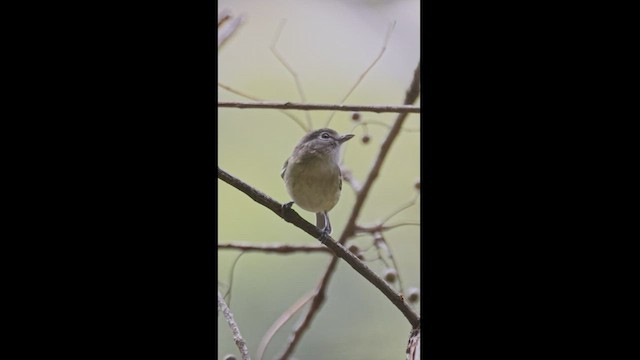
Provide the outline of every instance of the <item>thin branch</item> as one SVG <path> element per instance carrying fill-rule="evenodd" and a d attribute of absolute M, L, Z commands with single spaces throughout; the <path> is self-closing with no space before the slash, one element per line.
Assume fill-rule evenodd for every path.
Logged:
<path fill-rule="evenodd" d="M 352 87 L 343 98 L 339 104 L 343 104 L 346 100 L 362 81 L 368 72 L 372 69 L 382 56 L 386 50 L 390 36 L 395 27 L 396 23 L 395 20 L 390 26 L 387 32 L 383 45 L 379 54 L 374 60 L 359 77 L 355 84 Z M 328 127 L 335 112 L 335 110 L 330 116 L 327 121 L 325 127 Z"/>
<path fill-rule="evenodd" d="M 398 135 L 406 118 L 409 113 L 403 113 L 398 115 L 393 126 L 390 130 L 386 138 L 382 144 L 379 152 L 366 180 L 356 198 L 356 201 L 344 232 L 340 239 L 340 243 L 344 243 L 353 232 L 357 217 L 359 216 L 361 209 L 374 181 L 378 177 L 380 170 L 393 142 Z M 414 77 L 405 97 L 404 104 L 407 105 L 414 103 L 419 95 L 420 87 L 420 62 L 414 72 Z"/>
<path fill-rule="evenodd" d="M 379 224 L 371 226 L 366 226 L 356 225 L 355 230 L 356 234 L 368 234 L 366 233 L 373 234 L 379 232 L 383 232 L 402 226 L 421 226 L 421 224 L 417 222 L 403 222 L 405 223 L 400 223 L 392 225 L 387 225 Z"/>
<path fill-rule="evenodd" d="M 387 256 L 391 261 L 396 272 L 396 276 L 398 281 L 398 283 L 400 293 L 404 293 L 404 289 L 401 278 L 399 268 L 397 264 L 390 248 L 387 241 L 381 232 L 374 234 L 374 243 L 379 250 L 381 249 L 385 251 Z"/>
<path fill-rule="evenodd" d="M 287 254 L 303 252 L 310 253 L 315 252 L 319 252 L 333 254 L 327 247 L 319 246 L 296 246 L 281 244 L 263 245 L 259 245 L 247 243 L 225 243 L 221 244 L 218 244 L 218 250 L 224 250 L 226 249 L 248 251 L 257 251 L 267 253 L 272 253 Z"/>
<path fill-rule="evenodd" d="M 301 110 L 308 111 L 322 110 L 327 111 L 357 111 L 364 112 L 387 113 L 420 113 L 421 110 L 419 106 L 405 105 L 354 105 L 332 104 L 297 103 L 287 102 L 276 102 L 272 101 L 252 102 L 218 101 L 218 107 L 229 108 L 253 108 L 276 109 Z M 220 86 L 227 88 L 219 83 Z M 247 97 L 246 95 L 241 95 Z"/>
<path fill-rule="evenodd" d="M 310 307 L 304 315 L 294 327 L 291 335 L 289 336 L 287 345 L 284 351 L 279 354 L 275 359 L 281 360 L 285 360 L 289 358 L 295 349 L 295 348 L 300 341 L 304 333 L 309 326 L 313 318 L 318 311 L 324 301 L 325 297 L 324 291 L 325 287 L 321 284 L 316 287 L 316 293 L 312 300 Z M 335 256 L 330 264 L 334 264 Z"/>
<path fill-rule="evenodd" d="M 233 317 L 233 315 L 224 300 L 222 294 L 218 290 L 218 306 L 219 310 L 223 312 L 223 314 L 228 324 L 232 331 L 233 335 L 234 341 L 240 352 L 243 360 L 250 360 L 250 358 L 246 344 L 240 333 L 240 331 Z"/>
<path fill-rule="evenodd" d="M 388 129 L 392 128 L 390 127 L 392 126 L 381 121 L 375 120 L 365 120 L 363 121 L 358 123 L 351 129 L 352 133 L 357 127 L 362 126 L 366 128 L 367 125 L 376 125 L 385 127 Z M 408 128 L 403 128 L 402 131 L 407 132 L 419 132 L 422 130 L 418 129 Z"/>
<path fill-rule="evenodd" d="M 383 162 L 393 142 L 398 135 L 408 114 L 404 113 L 398 115 L 393 126 L 387 136 L 360 192 L 358 192 L 355 203 L 345 229 L 340 236 L 339 243 L 344 244 L 348 238 L 353 235 L 356 224 L 356 220 L 360 213 L 362 207 L 374 181 L 377 177 Z M 329 264 L 317 288 L 317 295 L 314 297 L 310 307 L 305 316 L 296 327 L 288 340 L 287 347 L 281 354 L 278 359 L 282 360 L 287 359 L 292 354 L 300 340 L 304 332 L 309 326 L 315 315 L 324 301 L 326 289 L 338 262 L 338 258 L 334 257 Z M 420 61 L 414 72 L 413 80 L 406 93 L 404 104 L 407 105 L 415 102 L 420 92 Z M 412 310 L 410 322 L 414 328 L 419 326 L 419 319 Z M 400 298 L 402 304 L 406 305 L 403 298 Z M 408 313 L 403 312 L 406 317 Z"/>
<path fill-rule="evenodd" d="M 222 23 L 229 19 L 231 16 L 231 14 L 229 10 L 227 9 L 220 9 L 218 13 L 218 27 L 220 27 Z"/>
<path fill-rule="evenodd" d="M 297 73 L 293 69 L 285 60 L 280 54 L 277 50 L 276 46 L 281 34 L 283 28 L 286 23 L 286 19 L 282 19 L 278 27 L 278 29 L 275 35 L 270 48 L 271 51 L 277 59 L 293 77 L 296 85 L 297 90 L 303 103 L 306 103 L 306 97 L 305 95 Z M 309 131 L 312 127 L 311 123 L 311 119 L 309 113 L 305 113 L 305 114 Z"/>
<path fill-rule="evenodd" d="M 388 215 L 385 219 L 380 222 L 381 224 L 385 224 L 385 223 L 396 215 L 414 205 L 415 205 L 419 195 L 420 194 L 416 193 L 413 198 L 412 200 L 405 204 L 395 211 Z"/>
<path fill-rule="evenodd" d="M 239 260 L 245 253 L 246 252 L 241 252 L 235 259 L 232 264 L 229 276 L 229 280 L 228 291 L 225 293 L 224 298 L 226 298 L 228 294 L 228 305 L 229 304 L 231 304 L 231 294 L 234 276 L 236 267 Z"/>
<path fill-rule="evenodd" d="M 262 360 L 265 351 L 272 338 L 279 329 L 296 313 L 315 295 L 315 290 L 306 294 L 299 299 L 282 314 L 272 325 L 267 331 L 261 341 L 258 347 L 257 354 L 257 359 Z"/>
<path fill-rule="evenodd" d="M 233 88 L 218 81 L 218 86 L 219 86 L 228 91 L 237 95 L 256 101 L 263 101 L 256 97 L 252 96 L 240 91 Z M 294 115 L 284 110 L 280 110 L 283 114 L 287 116 L 294 121 L 302 128 L 305 133 L 309 131 L 310 127 L 306 127 L 301 120 Z M 223 104 L 226 102 L 219 102 L 219 108 L 221 103 Z M 228 103 L 234 103 L 233 101 Z M 227 107 L 232 107 L 231 105 Z"/>
<path fill-rule="evenodd" d="M 240 96 L 246 98 L 256 101 L 261 101 L 261 99 L 235 89 L 227 85 L 220 82 L 218 82 L 218 86 L 219 86 L 228 91 L 235 94 Z"/>
<path fill-rule="evenodd" d="M 243 18 L 242 15 L 232 18 L 228 10 L 224 10 L 218 13 L 218 50 L 225 42 L 237 29 L 242 22 Z"/>
<path fill-rule="evenodd" d="M 406 223 L 401 223 L 382 227 L 382 231 L 390 230 L 401 226 L 421 226 L 421 224 L 420 223 L 404 222 Z"/>
<path fill-rule="evenodd" d="M 390 25 L 386 34 L 384 42 L 379 54 L 374 60 L 359 77 L 357 81 L 347 93 L 341 102 L 342 104 L 346 100 L 357 87 L 367 74 L 375 65 L 380 59 L 386 50 L 391 34 L 395 28 L 396 24 L 395 21 Z"/>

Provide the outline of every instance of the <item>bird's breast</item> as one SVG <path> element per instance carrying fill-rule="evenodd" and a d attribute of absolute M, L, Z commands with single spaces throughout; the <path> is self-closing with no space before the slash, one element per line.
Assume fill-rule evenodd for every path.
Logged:
<path fill-rule="evenodd" d="M 330 211 L 337 203 L 340 196 L 340 171 L 338 166 L 332 161 L 325 161 L 321 159 L 313 159 L 304 161 L 296 160 L 289 163 L 286 170 L 284 178 L 288 193 L 296 204 L 307 211 L 315 212 Z"/>

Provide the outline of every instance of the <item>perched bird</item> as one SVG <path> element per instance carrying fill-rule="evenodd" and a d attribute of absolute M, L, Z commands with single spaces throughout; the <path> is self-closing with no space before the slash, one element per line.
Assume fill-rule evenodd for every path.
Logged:
<path fill-rule="evenodd" d="M 337 203 L 340 197 L 342 185 L 341 171 L 339 166 L 340 146 L 354 136 L 353 134 L 340 135 L 332 129 L 324 128 L 307 133 L 300 141 L 293 151 L 292 155 L 285 161 L 281 174 L 287 190 L 293 201 L 284 205 L 288 209 L 294 203 L 304 210 L 316 213 L 316 226 L 323 231 L 323 236 L 332 232 L 332 228 L 329 220 L 328 213 Z"/>

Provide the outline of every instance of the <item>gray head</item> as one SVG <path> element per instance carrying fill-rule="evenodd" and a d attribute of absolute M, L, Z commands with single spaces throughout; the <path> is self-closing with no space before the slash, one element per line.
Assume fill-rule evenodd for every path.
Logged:
<path fill-rule="evenodd" d="M 337 156 L 337 151 L 342 143 L 344 143 L 355 136 L 352 134 L 340 135 L 334 130 L 327 128 L 323 128 L 310 132 L 304 136 L 296 147 L 295 151 L 313 151 L 315 154 L 320 155 L 331 153 L 335 153 Z"/>

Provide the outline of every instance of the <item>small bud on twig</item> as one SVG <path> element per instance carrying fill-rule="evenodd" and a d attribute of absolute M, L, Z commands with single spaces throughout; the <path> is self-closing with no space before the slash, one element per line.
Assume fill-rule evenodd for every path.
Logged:
<path fill-rule="evenodd" d="M 393 269 L 386 269 L 384 273 L 384 278 L 386 282 L 393 283 L 397 278 L 397 272 Z"/>
<path fill-rule="evenodd" d="M 419 289 L 415 288 L 411 288 L 408 290 L 408 294 L 407 298 L 409 303 L 414 303 L 418 301 L 419 300 L 419 296 L 420 294 Z"/>

